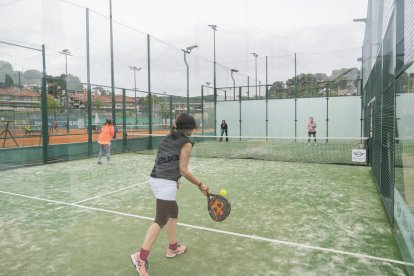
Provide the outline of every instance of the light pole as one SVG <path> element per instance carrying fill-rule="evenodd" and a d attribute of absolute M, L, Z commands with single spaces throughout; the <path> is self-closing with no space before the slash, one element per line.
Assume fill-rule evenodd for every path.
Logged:
<path fill-rule="evenodd" d="M 188 47 L 187 46 L 186 50 L 182 49 L 182 50 L 184 54 L 184 59 L 187 69 L 187 114 L 189 114 L 190 110 L 189 92 L 189 67 L 186 59 L 186 55 L 191 53 L 192 49 L 199 47 L 197 45 L 193 45 Z"/>
<path fill-rule="evenodd" d="M 257 100 L 257 60 L 258 54 L 256 53 L 251 53 L 255 58 L 255 84 L 256 98 Z"/>
<path fill-rule="evenodd" d="M 65 49 L 58 53 L 65 55 L 65 87 L 65 105 L 66 121 L 66 125 L 67 133 L 69 133 L 69 122 L 68 105 L 68 98 L 69 100 L 68 93 L 68 89 L 67 66 L 67 56 L 72 56 L 69 49 Z"/>
<path fill-rule="evenodd" d="M 213 90 L 214 96 L 214 115 L 215 125 L 214 130 L 215 128 L 215 133 L 217 133 L 217 125 L 216 106 L 217 102 L 216 77 L 216 48 L 215 36 L 217 29 L 217 25 L 208 25 L 213 31 L 213 36 L 214 58 L 214 92 Z"/>
<path fill-rule="evenodd" d="M 210 87 L 210 82 L 204 82 L 206 83 L 206 87 Z M 206 95 L 208 96 L 209 91 L 208 89 Z"/>
<path fill-rule="evenodd" d="M 237 100 L 235 98 L 235 81 L 233 75 L 234 71 L 235 73 L 239 72 L 239 71 L 235 69 L 231 69 L 231 77 L 233 81 L 233 96 L 234 94 L 233 100 Z"/>
<path fill-rule="evenodd" d="M 137 94 L 136 81 L 136 72 L 141 70 L 142 68 L 134 66 L 129 66 L 130 69 L 133 70 L 134 74 L 134 83 L 135 99 L 134 103 L 135 107 L 135 128 L 137 128 L 138 122 L 138 118 L 137 103 L 137 99 L 136 92 Z"/>

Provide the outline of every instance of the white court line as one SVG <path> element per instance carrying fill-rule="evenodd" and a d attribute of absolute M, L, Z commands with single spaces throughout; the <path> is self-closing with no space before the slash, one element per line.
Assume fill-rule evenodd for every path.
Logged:
<path fill-rule="evenodd" d="M 99 198 L 108 195 L 113 194 L 117 192 L 122 191 L 127 189 L 132 188 L 139 185 L 149 183 L 149 180 L 143 182 L 126 187 L 119 189 L 103 194 L 99 195 L 84 199 L 80 201 L 74 202 L 71 204 L 76 204 Z M 211 162 L 204 163 L 198 166 L 193 167 L 190 169 L 198 169 L 204 166 L 214 163 L 224 160 L 226 160 L 226 158 L 219 158 Z M 61 209 L 64 207 L 59 207 L 54 210 L 57 210 Z M 237 155 L 233 155 L 232 157 L 236 156 Z"/>
<path fill-rule="evenodd" d="M 71 203 L 73 204 L 77 204 L 91 200 L 95 199 L 108 195 L 121 191 L 134 187 L 139 185 L 148 183 L 150 181 L 147 181 L 143 182 L 126 187 L 122 188 L 103 194 L 88 198 L 75 202 Z M 54 210 L 57 210 L 61 209 L 64 207 L 59 207 Z"/>
<path fill-rule="evenodd" d="M 254 235 L 250 235 L 227 231 L 209 228 L 187 224 L 182 223 L 178 223 L 178 225 L 190 228 L 229 235 L 239 237 L 255 240 L 262 241 L 294 247 L 309 249 L 320 251 L 333 253 L 342 255 L 346 255 L 354 257 L 361 259 L 365 259 L 381 261 L 389 263 L 402 264 L 400 265 L 413 266 L 414 268 L 414 263 L 412 263 L 386 258 L 357 253 L 315 246 L 279 240 L 262 237 Z M 148 220 L 153 220 L 153 218 L 138 215 L 115 211 L 99 208 L 92 207 L 59 201 L 47 199 L 4 191 L 0 191 L 0 193 L 5 194 L 26 198 L 47 202 L 51 203 L 64 205 L 71 206 L 94 211 L 109 213 L 119 215 L 127 217 L 138 218 Z"/>

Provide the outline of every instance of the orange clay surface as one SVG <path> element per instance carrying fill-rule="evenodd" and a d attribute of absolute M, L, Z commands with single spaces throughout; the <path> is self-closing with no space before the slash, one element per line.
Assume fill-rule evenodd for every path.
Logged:
<path fill-rule="evenodd" d="M 88 142 L 88 137 L 86 129 L 71 129 L 69 135 L 66 131 L 66 129 L 59 129 L 55 130 L 49 130 L 49 144 L 62 144 L 71 143 Z M 26 134 L 21 131 L 19 132 L 17 131 L 12 133 L 16 141 L 20 147 L 29 146 L 42 146 L 42 137 L 40 132 L 36 131 L 30 134 Z M 17 146 L 8 133 L 4 141 L 5 135 L 3 134 L 0 138 L 0 148 L 13 148 Z M 152 134 L 166 134 L 169 132 L 169 128 L 164 130 L 152 130 Z M 147 130 L 137 131 L 128 131 L 128 134 L 141 134 L 150 134 Z M 92 141 L 96 142 L 100 133 L 93 132 L 92 137 Z M 118 131 L 116 135 L 118 139 L 122 139 L 123 135 L 123 131 Z M 197 133 L 202 131 L 196 131 Z"/>

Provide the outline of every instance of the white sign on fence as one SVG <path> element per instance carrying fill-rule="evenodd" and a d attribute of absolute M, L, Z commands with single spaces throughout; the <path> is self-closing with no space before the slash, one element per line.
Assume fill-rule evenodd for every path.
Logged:
<path fill-rule="evenodd" d="M 366 150 L 364 149 L 352 149 L 352 162 L 367 162 L 366 157 Z"/>

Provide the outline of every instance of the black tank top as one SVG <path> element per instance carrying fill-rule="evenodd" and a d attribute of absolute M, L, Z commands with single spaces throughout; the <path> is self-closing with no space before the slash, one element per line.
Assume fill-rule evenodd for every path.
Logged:
<path fill-rule="evenodd" d="M 191 143 L 192 145 L 195 144 L 191 142 L 188 137 L 183 134 L 177 134 L 177 137 L 172 136 L 168 135 L 162 139 L 159 145 L 154 167 L 150 175 L 151 177 L 165 179 L 169 180 L 178 181 L 181 176 L 179 168 L 179 163 L 181 151 L 182 146 L 187 143 Z"/>

